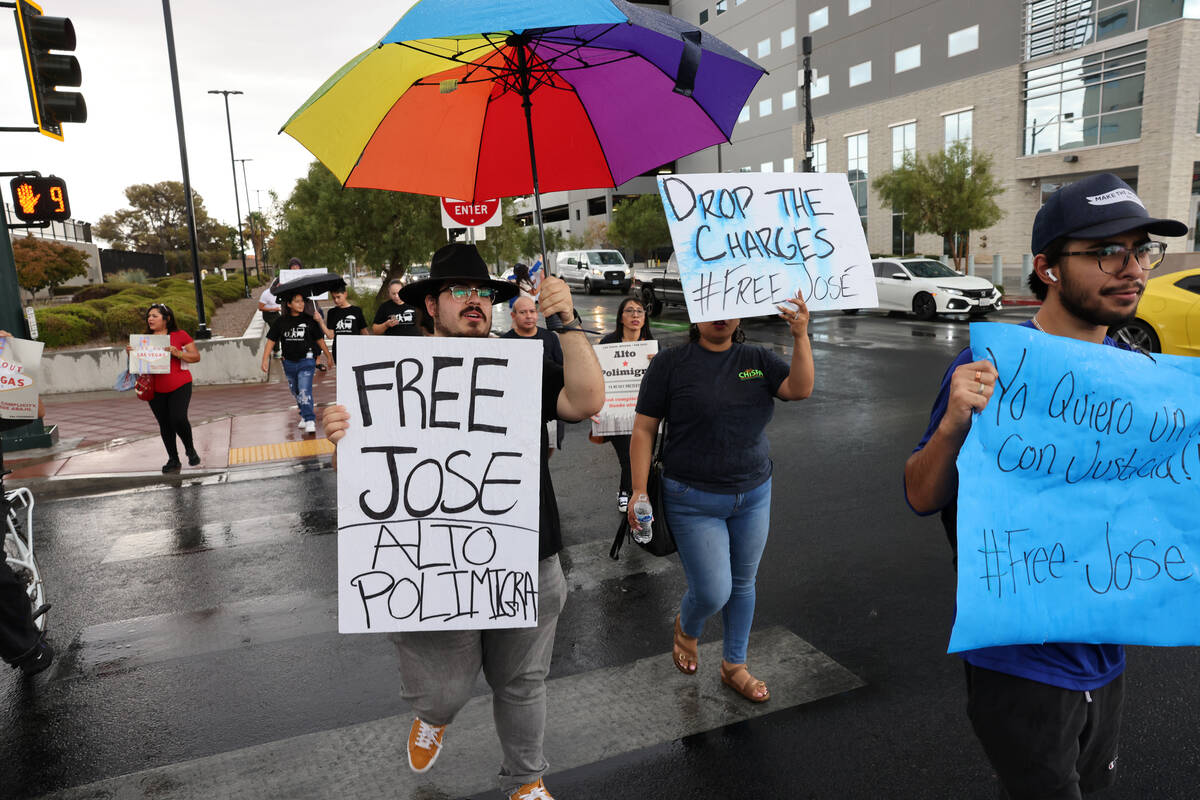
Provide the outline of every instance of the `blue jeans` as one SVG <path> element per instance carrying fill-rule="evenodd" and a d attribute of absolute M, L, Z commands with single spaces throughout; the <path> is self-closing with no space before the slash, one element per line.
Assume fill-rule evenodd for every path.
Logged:
<path fill-rule="evenodd" d="M 682 599 L 680 613 L 681 629 L 689 636 L 701 636 L 706 619 L 721 610 L 724 630 L 723 659 L 732 664 L 745 663 L 748 639 L 753 619 L 756 595 L 755 585 L 757 569 L 767 540 L 770 521 L 771 479 L 743 494 L 722 494 L 707 492 L 663 476 L 664 508 L 688 582 L 688 588 Z"/>
<path fill-rule="evenodd" d="M 298 361 L 283 360 L 283 368 L 290 390 L 297 402 L 301 416 L 304 421 L 315 421 L 315 415 L 312 388 L 315 369 L 315 358 L 306 358 Z"/>

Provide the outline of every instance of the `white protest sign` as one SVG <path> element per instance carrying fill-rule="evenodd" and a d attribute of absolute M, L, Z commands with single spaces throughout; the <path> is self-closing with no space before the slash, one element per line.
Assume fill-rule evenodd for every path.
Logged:
<path fill-rule="evenodd" d="M 694 322 L 778 314 L 777 306 L 800 289 L 810 311 L 878 306 L 870 255 L 856 206 L 844 173 L 724 173 L 659 176 L 658 183 L 675 250 L 690 320 Z"/>
<path fill-rule="evenodd" d="M 329 274 L 327 270 L 322 268 L 301 268 L 299 269 L 287 269 L 280 271 L 278 276 L 279 284 L 279 289 L 274 293 L 277 297 L 288 282 L 294 281 L 302 277 L 306 277 L 312 275 L 325 275 Z M 326 292 L 318 295 L 313 295 L 311 299 L 316 300 L 329 300 L 329 293 Z"/>
<path fill-rule="evenodd" d="M 612 436 L 632 434 L 636 403 L 642 379 L 649 365 L 650 356 L 658 352 L 658 342 L 654 340 L 593 345 L 605 378 L 605 404 L 599 413 L 592 417 L 592 434 L 598 436 Z"/>
<path fill-rule="evenodd" d="M 129 346 L 133 349 L 128 352 L 128 371 L 132 374 L 168 374 L 171 370 L 171 356 L 167 349 L 170 344 L 170 335 L 131 334 L 129 342 Z"/>
<path fill-rule="evenodd" d="M 44 347 L 44 343 L 11 337 L 0 337 L 0 419 L 37 419 L 40 376 L 40 362 Z"/>
<path fill-rule="evenodd" d="M 542 349 L 517 340 L 431 337 L 348 337 L 339 343 L 337 398 L 350 412 L 350 427 L 338 446 L 338 563 L 339 631 L 343 633 L 532 627 L 537 623 Z"/>

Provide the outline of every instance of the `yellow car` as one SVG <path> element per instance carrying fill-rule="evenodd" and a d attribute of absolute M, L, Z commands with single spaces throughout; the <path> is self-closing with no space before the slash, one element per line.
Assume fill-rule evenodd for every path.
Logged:
<path fill-rule="evenodd" d="M 1155 277 L 1148 281 L 1134 320 L 1110 332 L 1113 337 L 1138 351 L 1145 352 L 1200 356 L 1200 269 L 1192 268 Z"/>

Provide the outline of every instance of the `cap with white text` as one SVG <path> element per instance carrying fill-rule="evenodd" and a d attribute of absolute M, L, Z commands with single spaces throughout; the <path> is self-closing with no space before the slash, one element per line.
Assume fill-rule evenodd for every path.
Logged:
<path fill-rule="evenodd" d="M 1063 237 L 1078 239 L 1099 239 L 1143 228 L 1147 233 L 1164 236 L 1184 236 L 1189 228 L 1185 223 L 1175 220 L 1151 217 L 1139 197 L 1123 180 L 1110 173 L 1101 173 L 1086 177 L 1062 187 L 1048 198 L 1036 216 L 1032 231 L 1032 254 L 1042 253 L 1053 240 Z"/>

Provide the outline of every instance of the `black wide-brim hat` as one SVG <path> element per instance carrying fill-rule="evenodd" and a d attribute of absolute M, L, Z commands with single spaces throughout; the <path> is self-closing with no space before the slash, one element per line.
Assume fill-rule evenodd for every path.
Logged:
<path fill-rule="evenodd" d="M 489 274 L 488 267 L 473 244 L 457 242 L 443 246 L 432 257 L 429 278 L 403 286 L 398 293 L 405 303 L 424 308 L 424 297 L 438 292 L 443 286 L 456 281 L 467 281 L 491 287 L 498 292 L 494 302 L 504 302 L 519 294 L 519 289 L 514 283 L 496 280 Z"/>

